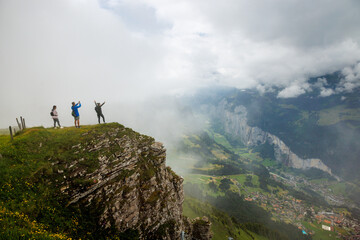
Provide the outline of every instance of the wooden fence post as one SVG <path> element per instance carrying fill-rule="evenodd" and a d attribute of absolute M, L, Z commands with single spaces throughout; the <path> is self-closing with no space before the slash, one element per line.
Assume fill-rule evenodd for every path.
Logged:
<path fill-rule="evenodd" d="M 23 131 L 25 128 L 24 119 L 21 115 L 20 117 L 22 129 Z"/>
<path fill-rule="evenodd" d="M 11 140 L 13 140 L 13 137 L 12 128 L 13 127 L 9 126 L 10 136 L 11 136 Z"/>
<path fill-rule="evenodd" d="M 19 122 L 18 118 L 16 118 L 17 123 L 19 128 L 19 132 L 20 130 L 21 132 L 22 128 Z"/>
<path fill-rule="evenodd" d="M 20 117 L 20 122 L 21 128 L 23 131 L 23 119 L 21 115 Z"/>
<path fill-rule="evenodd" d="M 26 129 L 25 117 L 24 119 L 23 117 L 23 129 Z"/>

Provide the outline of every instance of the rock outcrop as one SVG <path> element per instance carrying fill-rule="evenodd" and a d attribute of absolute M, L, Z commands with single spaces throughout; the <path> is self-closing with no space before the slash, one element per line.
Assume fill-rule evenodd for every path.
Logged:
<path fill-rule="evenodd" d="M 210 230 L 211 224 L 208 218 L 204 217 L 202 218 L 196 218 L 192 223 L 192 228 L 189 232 L 193 233 L 192 234 L 192 239 L 201 240 L 211 239 L 212 238 L 212 234 Z"/>
<path fill-rule="evenodd" d="M 273 145 L 275 158 L 278 161 L 290 167 L 301 169 L 317 168 L 330 174 L 332 174 L 331 169 L 327 166 L 319 159 L 312 158 L 308 159 L 302 159 L 290 150 L 290 148 L 280 139 L 276 136 L 264 131 L 257 127 L 252 127 L 247 124 L 247 112 L 245 107 L 241 105 L 237 106 L 233 106 L 225 100 L 222 100 L 218 106 L 212 108 L 211 113 L 222 121 L 225 131 L 226 132 L 240 137 L 241 141 L 246 145 L 252 147 L 267 143 Z"/>
<path fill-rule="evenodd" d="M 170 168 L 165 166 L 166 151 L 163 145 L 150 137 L 142 135 L 116 124 L 115 127 L 108 127 L 104 133 L 97 135 L 91 132 L 83 133 L 85 140 L 72 147 L 72 160 L 68 162 L 52 162 L 53 166 L 61 180 L 58 185 L 62 193 L 66 195 L 69 200 L 66 206 L 78 206 L 97 209 L 99 226 L 104 229 L 116 229 L 119 233 L 130 229 L 138 231 L 140 239 L 179 239 L 182 231 L 186 231 L 187 236 L 192 237 L 186 239 L 210 239 L 210 227 L 199 226 L 182 216 L 182 204 L 184 200 L 184 194 L 182 185 L 183 179 L 175 174 Z M 203 237 L 197 238 L 196 235 L 209 236 L 209 238 Z"/>

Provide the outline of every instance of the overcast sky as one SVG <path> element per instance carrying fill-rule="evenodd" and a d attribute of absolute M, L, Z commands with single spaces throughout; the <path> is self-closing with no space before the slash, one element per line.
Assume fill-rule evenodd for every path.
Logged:
<path fill-rule="evenodd" d="M 81 119 L 83 123 L 96 123 L 93 107 L 93 99 L 107 102 L 107 114 L 115 121 L 122 121 L 121 117 L 132 111 L 128 107 L 147 99 L 167 95 L 177 95 L 190 92 L 199 87 L 214 85 L 226 85 L 241 88 L 256 88 L 260 91 L 269 91 L 274 86 L 283 88 L 278 97 L 296 97 L 312 89 L 307 82 L 308 78 L 342 70 L 344 77 L 336 92 L 349 91 L 360 85 L 360 1 L 356 0 L 222 0 L 184 0 L 178 1 L 156 0 L 0 0 L 0 128 L 5 128 L 14 122 L 15 117 L 22 115 L 27 118 L 29 125 L 51 125 L 50 112 L 52 105 L 57 104 L 64 124 L 72 124 L 70 102 L 81 100 L 83 104 Z M 319 79 L 317 85 L 321 90 L 321 95 L 327 97 L 336 91 L 326 89 L 326 79 Z M 117 106 L 121 114 L 114 114 Z"/>

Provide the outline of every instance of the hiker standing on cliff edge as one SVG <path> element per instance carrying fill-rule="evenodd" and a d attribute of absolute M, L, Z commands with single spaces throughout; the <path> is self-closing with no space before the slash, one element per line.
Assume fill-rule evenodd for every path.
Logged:
<path fill-rule="evenodd" d="M 82 107 L 81 106 L 80 100 L 76 105 L 75 102 L 72 102 L 72 108 L 71 106 L 72 111 L 72 115 L 74 118 L 75 127 L 78 128 L 80 128 L 79 121 L 80 116 L 79 113 L 78 108 Z"/>
<path fill-rule="evenodd" d="M 103 113 L 102 114 L 102 109 L 101 107 L 106 103 L 104 102 L 103 104 L 97 103 L 96 102 L 94 99 L 95 106 L 95 110 L 97 114 L 98 120 L 99 125 L 100 123 L 100 117 L 102 117 L 104 123 L 105 123 L 105 119 Z"/>
<path fill-rule="evenodd" d="M 62 128 L 59 121 L 58 116 L 58 114 L 56 110 L 57 109 L 56 105 L 54 105 L 51 111 L 50 115 L 52 116 L 54 123 L 54 128 L 56 128 L 56 122 L 60 128 Z"/>

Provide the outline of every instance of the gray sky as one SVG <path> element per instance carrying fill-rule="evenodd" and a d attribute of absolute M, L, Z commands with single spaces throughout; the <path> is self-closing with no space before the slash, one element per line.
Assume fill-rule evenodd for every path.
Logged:
<path fill-rule="evenodd" d="M 179 95 L 190 92 L 199 87 L 214 85 L 226 85 L 241 88 L 256 88 L 260 91 L 269 91 L 273 87 L 282 87 L 279 97 L 295 97 L 312 89 L 307 82 L 308 78 L 340 70 L 344 72 L 344 77 L 336 92 L 350 91 L 360 85 L 360 0 L 320 0 L 316 1 L 300 0 L 223 0 L 184 0 L 180 1 L 146 0 L 0 0 L 0 127 L 4 128 L 14 123 L 14 118 L 21 115 L 26 117 L 29 125 L 41 125 L 48 126 L 52 124 L 49 113 L 53 104 L 58 106 L 61 121 L 66 125 L 72 125 L 70 105 L 72 101 L 82 100 L 81 123 L 96 123 L 96 116 L 93 109 L 93 100 L 106 101 L 104 111 L 110 121 L 129 122 L 141 113 L 137 106 L 155 97 Z M 320 79 L 317 83 L 323 97 L 335 93 L 326 88 L 326 79 Z M 155 109 L 149 114 L 157 114 Z"/>

